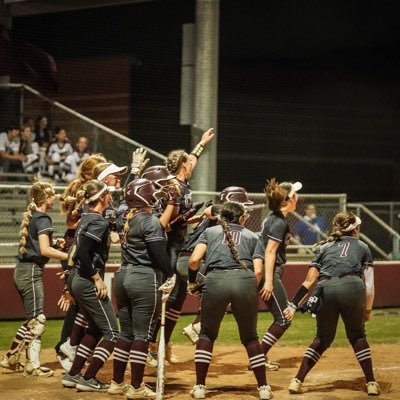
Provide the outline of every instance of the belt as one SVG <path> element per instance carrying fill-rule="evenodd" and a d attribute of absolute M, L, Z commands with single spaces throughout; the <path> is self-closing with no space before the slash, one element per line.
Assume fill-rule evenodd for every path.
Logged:
<path fill-rule="evenodd" d="M 237 268 L 217 267 L 207 268 L 207 273 L 213 271 L 234 271 L 243 270 L 243 268 Z"/>
<path fill-rule="evenodd" d="M 360 274 L 359 273 L 349 272 L 348 273 L 344 273 L 337 277 L 327 276 L 323 276 L 325 275 L 320 276 L 318 280 L 320 281 L 327 280 L 331 280 L 333 278 L 338 278 L 340 279 L 346 276 L 356 276 L 361 278 Z"/>
<path fill-rule="evenodd" d="M 191 256 L 193 252 L 191 251 L 181 251 L 180 253 L 179 251 L 179 256 Z"/>

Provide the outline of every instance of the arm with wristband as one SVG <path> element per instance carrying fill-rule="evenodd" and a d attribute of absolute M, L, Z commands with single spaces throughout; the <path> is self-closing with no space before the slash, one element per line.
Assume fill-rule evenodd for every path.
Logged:
<path fill-rule="evenodd" d="M 210 128 L 205 132 L 203 134 L 200 141 L 193 149 L 189 155 L 188 163 L 188 167 L 193 171 L 197 164 L 198 160 L 203 152 L 208 143 L 212 140 L 215 134 L 214 132 L 214 128 Z"/>

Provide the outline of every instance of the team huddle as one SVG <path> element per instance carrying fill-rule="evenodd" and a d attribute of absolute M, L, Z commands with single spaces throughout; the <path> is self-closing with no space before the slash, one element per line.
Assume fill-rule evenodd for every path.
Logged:
<path fill-rule="evenodd" d="M 245 227 L 253 204 L 244 188 L 231 185 L 223 190 L 217 203 L 207 204 L 200 214 L 202 204 L 193 203 L 189 181 L 199 158 L 214 135 L 213 129 L 208 129 L 190 155 L 183 150 L 171 150 L 165 164 L 147 167 L 148 161 L 144 149 L 135 149 L 128 176 L 121 186 L 121 177 L 128 169 L 109 162 L 100 154 L 91 155 L 80 165 L 76 179 L 69 184 L 61 198 L 67 226 L 64 238 L 53 243 L 52 219 L 46 212 L 53 207 L 56 197 L 52 184 L 35 182 L 30 191 L 30 202 L 22 220 L 20 245 L 13 279 L 23 300 L 27 319 L 18 330 L 9 349 L 0 362 L 0 366 L 28 376 L 49 377 L 55 373 L 40 363 L 41 336 L 45 330 L 43 268 L 50 258 L 60 260 L 63 268 L 60 277 L 66 282 L 58 305 L 66 313 L 60 339 L 56 346 L 57 358 L 65 371 L 61 383 L 66 388 L 124 395 L 127 399 L 156 398 L 161 388 L 152 388 L 143 381 L 146 364 L 152 367 L 162 366 L 165 358 L 170 363 L 177 363 L 170 340 L 187 295 L 200 296 L 201 306 L 193 323 L 184 332 L 196 344 L 195 357 L 196 381 L 189 394 L 196 399 L 207 398 L 206 380 L 220 326 L 229 305 L 237 323 L 240 339 L 248 354 L 249 368 L 255 375 L 259 399 L 271 399 L 273 394 L 265 373 L 281 368 L 278 363 L 268 358 L 268 353 L 288 328 L 298 308 L 309 309 L 316 314 L 317 333 L 304 356 L 298 372 L 288 385 L 291 394 L 301 393 L 305 377 L 334 339 L 339 316 L 343 319 L 348 339 L 365 376 L 367 395 L 380 395 L 380 388 L 374 377 L 370 348 L 365 335 L 365 323 L 370 317 L 374 296 L 373 263 L 369 247 L 358 239 L 359 217 L 350 212 L 341 212 L 336 215 L 327 239 L 315 244 L 314 253 L 307 276 L 292 299 L 288 299 L 281 279 L 290 232 L 287 216 L 295 209 L 302 183 L 278 182 L 274 179 L 267 180 L 264 190 L 269 211 L 258 235 Z M 121 244 L 121 265 L 115 275 L 113 291 L 117 307 L 115 311 L 103 279 L 111 242 Z M 265 301 L 274 319 L 260 342 L 257 331 L 259 297 Z M 95 376 L 113 353 L 113 375 L 110 383 L 100 382 Z M 113 207 L 113 194 L 122 193 L 118 208 Z M 129 362 L 131 381 L 125 384 L 124 377 Z M 188 224 L 194 228 L 188 233 Z"/>

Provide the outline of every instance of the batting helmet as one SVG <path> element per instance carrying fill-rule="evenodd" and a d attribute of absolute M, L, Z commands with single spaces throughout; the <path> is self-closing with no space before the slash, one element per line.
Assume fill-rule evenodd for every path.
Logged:
<path fill-rule="evenodd" d="M 155 165 L 157 166 L 152 166 L 146 169 L 143 173 L 141 177 L 141 178 L 145 178 L 150 180 L 151 181 L 157 186 L 161 188 L 162 187 L 170 180 L 176 178 L 174 175 L 172 175 L 166 167 L 161 165 Z"/>
<path fill-rule="evenodd" d="M 129 183 L 128 185 L 124 190 L 124 197 L 127 204 L 130 208 L 152 207 L 156 202 L 156 201 L 164 196 L 162 192 L 158 191 L 153 182 L 149 180 L 144 178 L 140 178 Z"/>
<path fill-rule="evenodd" d="M 244 205 L 249 205 L 253 204 L 253 200 L 252 202 L 248 197 L 247 191 L 242 187 L 232 186 L 225 188 L 220 194 L 220 201 L 223 202 L 232 201 L 240 203 Z"/>

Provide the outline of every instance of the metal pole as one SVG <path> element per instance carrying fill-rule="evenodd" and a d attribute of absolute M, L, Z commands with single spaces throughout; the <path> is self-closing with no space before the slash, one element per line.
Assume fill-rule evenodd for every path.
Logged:
<path fill-rule="evenodd" d="M 219 56 L 219 0 L 196 0 L 196 47 L 195 80 L 194 118 L 191 133 L 191 143 L 193 148 L 200 140 L 201 134 L 211 127 L 215 128 L 216 136 L 208 145 L 200 158 L 191 182 L 192 187 L 196 190 L 207 191 L 216 191 L 216 170 L 217 140 L 218 136 L 217 123 L 218 99 L 218 78 Z"/>

